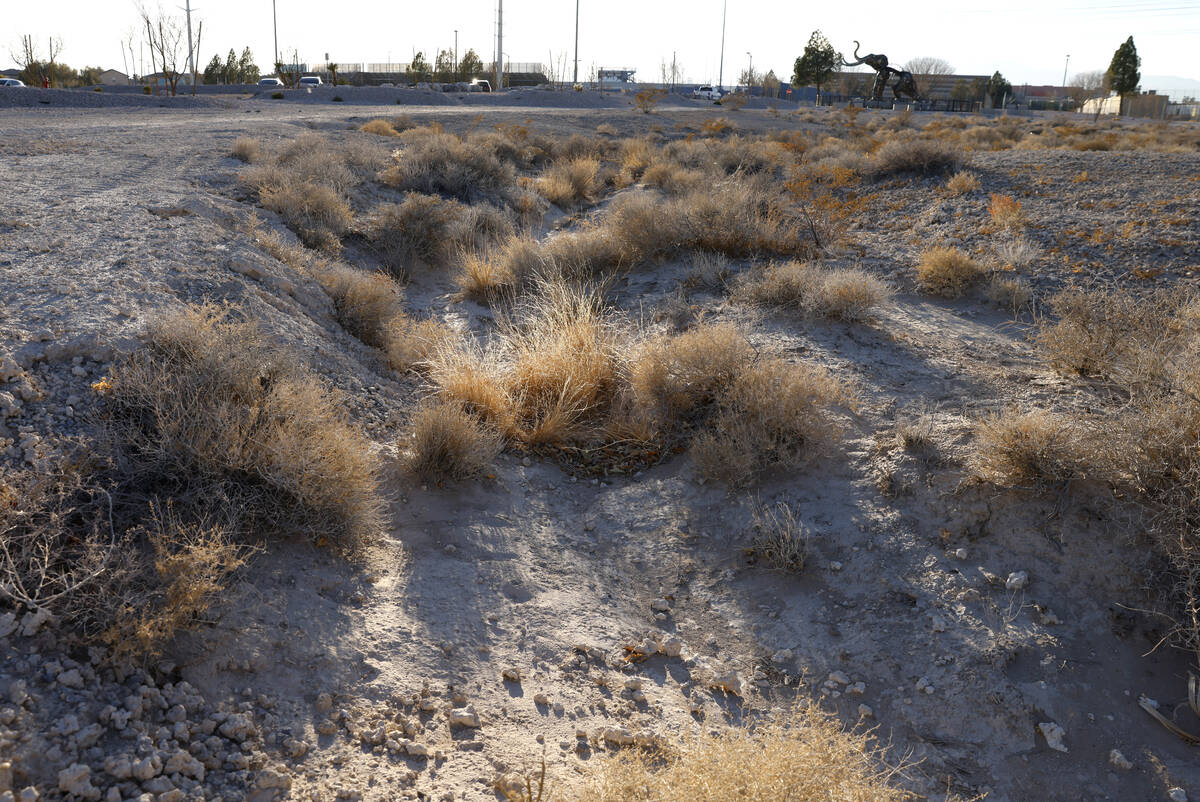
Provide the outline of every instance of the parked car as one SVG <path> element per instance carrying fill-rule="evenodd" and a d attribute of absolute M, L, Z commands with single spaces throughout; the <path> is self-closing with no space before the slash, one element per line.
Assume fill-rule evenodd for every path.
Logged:
<path fill-rule="evenodd" d="M 272 77 L 261 78 L 257 85 L 260 87 L 283 87 L 284 85 L 283 81 L 278 78 Z"/>
<path fill-rule="evenodd" d="M 478 92 L 491 92 L 492 90 L 489 80 L 483 79 L 475 79 L 471 82 L 469 91 Z"/>
<path fill-rule="evenodd" d="M 702 85 L 692 91 L 692 97 L 696 99 L 721 100 L 722 94 L 720 90 L 710 85 Z"/>
<path fill-rule="evenodd" d="M 304 87 L 311 87 L 323 85 L 322 79 L 318 76 L 304 76 L 299 79 L 299 86 Z"/>
<path fill-rule="evenodd" d="M 13 78 L 2 78 L 0 81 L 0 87 L 24 87 L 26 86 L 21 80 Z"/>

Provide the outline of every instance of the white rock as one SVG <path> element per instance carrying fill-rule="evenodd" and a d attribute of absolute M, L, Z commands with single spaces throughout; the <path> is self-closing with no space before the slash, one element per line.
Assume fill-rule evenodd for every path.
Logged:
<path fill-rule="evenodd" d="M 786 663 L 791 661 L 794 655 L 791 649 L 784 649 L 776 652 L 772 655 L 772 661 L 776 663 Z"/>
<path fill-rule="evenodd" d="M 1188 802 L 1188 796 L 1185 790 L 1180 787 L 1173 787 L 1168 790 L 1167 794 L 1171 802 Z"/>
<path fill-rule="evenodd" d="M 1009 574 L 1005 584 L 1006 589 L 1012 591 L 1023 589 L 1027 585 L 1029 577 L 1027 571 L 1017 571 Z"/>
<path fill-rule="evenodd" d="M 683 647 L 683 643 L 681 639 L 677 637 L 667 637 L 659 646 L 658 651 L 668 657 L 678 657 L 681 653 Z"/>
<path fill-rule="evenodd" d="M 537 705 L 549 705 L 550 701 L 549 698 L 545 693 L 539 692 L 534 695 L 533 700 Z"/>
<path fill-rule="evenodd" d="M 725 691 L 725 692 L 739 697 L 743 695 L 744 681 L 736 671 L 729 671 L 714 676 L 708 683 L 709 687 Z"/>
<path fill-rule="evenodd" d="M 624 687 L 629 690 L 641 690 L 643 686 L 643 681 L 639 678 L 627 678 L 624 683 Z"/>
<path fill-rule="evenodd" d="M 519 669 L 514 667 L 503 669 L 502 674 L 503 679 L 510 682 L 521 682 L 521 674 Z"/>
<path fill-rule="evenodd" d="M 1132 769 L 1133 765 L 1118 749 L 1112 749 L 1109 754 L 1108 758 L 1109 764 L 1118 769 L 1125 771 Z"/>
<path fill-rule="evenodd" d="M 1044 722 L 1038 724 L 1038 729 L 1042 734 L 1050 748 L 1065 753 L 1069 751 L 1063 741 L 1065 734 L 1065 730 L 1058 724 L 1054 722 Z"/>
<path fill-rule="evenodd" d="M 128 755 L 114 755 L 106 758 L 104 764 L 104 772 L 119 780 L 129 779 L 132 775 L 133 767 Z"/>
<path fill-rule="evenodd" d="M 158 775 L 162 769 L 162 763 L 160 758 L 156 754 L 152 754 L 135 763 L 132 768 L 132 777 L 143 782 L 147 781 Z"/>
<path fill-rule="evenodd" d="M 957 548 L 953 553 L 954 557 L 959 560 L 966 560 L 968 556 L 968 551 L 964 548 Z"/>
<path fill-rule="evenodd" d="M 626 728 L 620 727 L 610 727 L 604 729 L 601 734 L 602 738 L 607 742 L 619 745 L 630 745 L 634 743 L 634 737 L 631 731 Z"/>
<path fill-rule="evenodd" d="M 478 728 L 481 726 L 479 717 L 473 706 L 469 705 L 464 707 L 451 709 L 448 714 L 449 724 L 452 726 L 456 726 L 472 728 Z"/>
<path fill-rule="evenodd" d="M 671 605 L 670 601 L 664 598 L 657 598 L 651 602 L 650 608 L 656 612 L 669 612 L 671 609 Z"/>
<path fill-rule="evenodd" d="M 405 750 L 410 756 L 419 757 L 428 757 L 430 753 L 429 747 L 423 744 L 413 742 L 406 745 Z"/>
<path fill-rule="evenodd" d="M 235 713 L 227 718 L 220 726 L 218 730 L 225 737 L 238 742 L 243 742 L 254 733 L 254 726 L 250 717 L 245 714 Z"/>
<path fill-rule="evenodd" d="M 850 683 L 850 678 L 844 673 L 838 670 L 835 670 L 828 675 L 827 680 L 828 683 L 832 683 L 838 685 L 846 685 Z"/>
<path fill-rule="evenodd" d="M 279 789 L 285 793 L 291 788 L 292 782 L 291 777 L 285 773 L 271 769 L 263 769 L 258 775 L 255 784 L 256 790 Z"/>
<path fill-rule="evenodd" d="M 48 609 L 42 608 L 37 610 L 26 613 L 21 620 L 21 633 L 23 636 L 30 637 L 36 634 L 44 624 L 50 621 L 52 616 Z"/>
<path fill-rule="evenodd" d="M 99 799 L 100 793 L 91 783 L 90 774 L 90 768 L 84 764 L 73 764 L 58 772 L 58 789 L 66 794 L 86 798 Z"/>
<path fill-rule="evenodd" d="M 178 750 L 168 759 L 164 767 L 164 771 L 169 774 L 181 774 L 199 781 L 204 781 L 205 769 L 201 762 L 184 750 Z"/>

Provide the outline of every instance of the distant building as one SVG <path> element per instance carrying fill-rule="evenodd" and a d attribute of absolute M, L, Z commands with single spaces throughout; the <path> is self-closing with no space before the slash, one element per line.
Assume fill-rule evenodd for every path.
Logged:
<path fill-rule="evenodd" d="M 100 73 L 98 82 L 102 85 L 111 86 L 128 85 L 130 82 L 129 76 L 120 71 L 113 69 L 109 69 Z"/>
<path fill-rule="evenodd" d="M 603 90 L 619 90 L 636 88 L 637 84 L 633 79 L 636 69 L 600 69 L 597 73 L 599 88 Z"/>
<path fill-rule="evenodd" d="M 1095 98 L 1085 101 L 1082 108 L 1083 113 L 1149 118 L 1164 118 L 1167 114 L 1170 98 L 1166 95 L 1159 95 L 1154 89 L 1144 93 L 1124 96 L 1113 95 L 1103 98 Z"/>
<path fill-rule="evenodd" d="M 1178 103 L 1169 103 L 1165 110 L 1165 117 L 1172 119 L 1183 119 L 1200 120 L 1200 103 L 1193 101 Z"/>

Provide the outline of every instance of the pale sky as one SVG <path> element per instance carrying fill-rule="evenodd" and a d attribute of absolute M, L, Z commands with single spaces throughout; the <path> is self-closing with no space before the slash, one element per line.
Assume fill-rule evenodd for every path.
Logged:
<path fill-rule="evenodd" d="M 814 28 L 822 30 L 836 48 L 849 54 L 858 38 L 865 52 L 884 53 L 897 66 L 918 55 L 941 57 L 962 74 L 989 74 L 998 69 L 1012 84 L 1060 84 L 1069 53 L 1068 75 L 1107 68 L 1115 49 L 1131 34 L 1142 58 L 1142 75 L 1171 75 L 1199 81 L 1200 0 L 1016 0 L 1010 5 L 933 0 L 909 3 L 873 0 L 839 4 L 736 0 L 728 4 L 723 83 L 733 84 L 752 59 L 756 71 L 772 69 L 785 81 Z M 442 0 L 438 2 L 379 2 L 375 0 L 277 0 L 279 49 L 313 64 L 325 61 L 326 52 L 335 63 L 407 61 L 420 49 L 431 62 L 437 48 L 453 48 L 456 27 L 460 54 L 473 47 L 485 62 L 491 61 L 494 45 L 495 0 Z M 580 0 L 579 73 L 584 78 L 592 67 L 635 67 L 638 80 L 659 80 L 661 63 L 675 55 L 687 81 L 717 82 L 720 56 L 722 0 L 677 3 L 649 0 Z M 60 60 L 77 68 L 90 64 L 125 71 L 119 42 L 138 26 L 138 11 L 133 0 L 61 0 L 51 7 L 29 2 L 8 2 L 0 16 L 0 63 L 11 67 L 21 34 L 32 34 L 42 43 L 53 34 L 64 41 Z M 504 10 L 504 47 L 508 60 L 563 63 L 570 78 L 576 3 L 507 0 Z M 193 0 L 193 28 L 203 19 L 200 67 L 217 54 L 249 46 L 265 72 L 272 63 L 272 0 Z M 162 6 L 173 13 L 186 0 L 166 0 Z"/>

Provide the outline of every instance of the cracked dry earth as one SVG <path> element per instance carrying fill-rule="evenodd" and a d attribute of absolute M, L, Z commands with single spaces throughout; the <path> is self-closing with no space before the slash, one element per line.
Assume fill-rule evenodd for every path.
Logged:
<path fill-rule="evenodd" d="M 1050 498 L 977 484 L 964 466 L 976 417 L 999 408 L 1087 404 L 1087 389 L 1051 373 L 1026 340 L 1027 325 L 979 297 L 940 302 L 906 291 L 919 244 L 863 224 L 851 239 L 869 268 L 892 280 L 902 291 L 868 324 L 829 323 L 749 311 L 702 289 L 677 300 L 690 265 L 670 264 L 621 278 L 610 295 L 627 312 L 683 302 L 686 314 L 741 322 L 756 346 L 820 362 L 859 386 L 860 405 L 808 464 L 737 494 L 700 481 L 683 455 L 634 476 L 577 480 L 548 462 L 505 453 L 487 480 L 440 488 L 416 486 L 389 468 L 390 529 L 360 565 L 301 543 L 274 544 L 256 558 L 207 625 L 180 637 L 162 663 L 126 674 L 61 648 L 51 622 L 0 618 L 0 763 L 11 762 L 5 782 L 17 799 L 496 799 L 496 778 L 535 771 L 543 756 L 556 787 L 569 790 L 600 752 L 721 723 L 810 694 L 852 726 L 872 727 L 917 796 L 1003 799 L 1157 799 L 1176 786 L 1200 796 L 1196 753 L 1137 708 L 1140 693 L 1171 709 L 1186 696 L 1187 656 L 1155 645 L 1164 632 L 1143 586 L 1149 553 L 1080 487 Z M 243 305 L 352 398 L 351 410 L 389 466 L 416 389 L 338 327 L 320 286 L 263 253 L 243 231 L 251 212 L 282 232 L 272 215 L 238 200 L 229 150 L 235 137 L 292 138 L 313 126 L 335 136 L 360 109 L 271 109 L 252 115 L 239 111 L 0 111 L 0 139 L 11 152 L 0 164 L 0 344 L 9 357 L 2 387 L 19 403 L 0 428 L 10 459 L 45 460 L 50 434 L 87 434 L 90 388 L 118 351 L 134 346 L 148 317 L 174 304 L 210 299 Z M 1197 155 L 1010 153 L 976 155 L 985 200 L 949 200 L 902 181 L 875 190 L 927 235 L 985 216 L 986 194 L 1032 162 L 1040 175 L 1076 175 L 1084 158 L 1095 191 L 1196 200 Z M 789 501 L 811 532 L 811 558 L 800 575 L 773 572 L 747 558 L 754 508 Z M 409 303 L 469 329 L 487 321 L 487 309 L 456 299 L 447 276 L 418 275 L 408 290 Z M 557 133 L 587 132 L 604 120 L 633 131 L 648 123 L 629 112 L 495 112 Z M 1035 237 L 1080 211 L 1045 192 L 1032 207 Z M 1195 221 L 1178 227 L 1162 268 L 1186 282 Z M 1027 269 L 1035 288 L 1060 282 L 1050 253 Z M 461 129 L 473 114 L 408 108 L 407 113 Z M 896 431 L 924 413 L 925 437 L 907 444 Z M 790 124 L 746 111 L 746 127 Z M 1147 245 L 1136 267 L 1161 256 Z"/>

